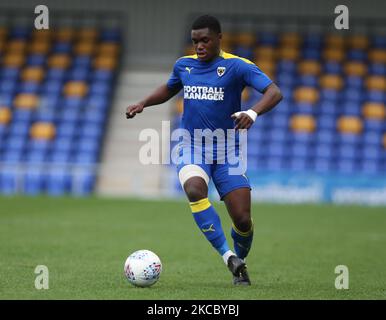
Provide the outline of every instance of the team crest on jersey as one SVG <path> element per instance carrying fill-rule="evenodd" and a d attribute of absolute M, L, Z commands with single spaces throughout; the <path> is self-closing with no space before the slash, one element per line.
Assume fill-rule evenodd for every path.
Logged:
<path fill-rule="evenodd" d="M 217 73 L 220 78 L 225 73 L 226 69 L 225 67 L 218 67 L 217 69 Z"/>

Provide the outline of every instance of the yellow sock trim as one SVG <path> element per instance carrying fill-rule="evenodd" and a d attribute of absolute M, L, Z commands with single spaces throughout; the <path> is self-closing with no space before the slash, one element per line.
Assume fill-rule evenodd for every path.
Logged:
<path fill-rule="evenodd" d="M 195 213 L 203 211 L 207 209 L 211 206 L 211 203 L 210 203 L 208 198 L 205 198 L 195 202 L 190 202 L 190 206 L 193 214 L 194 213 Z"/>
<path fill-rule="evenodd" d="M 232 225 L 233 230 L 238 234 L 244 237 L 250 236 L 253 233 L 254 225 L 252 218 L 251 221 L 252 222 L 250 230 L 245 232 L 241 231 L 233 224 Z"/>

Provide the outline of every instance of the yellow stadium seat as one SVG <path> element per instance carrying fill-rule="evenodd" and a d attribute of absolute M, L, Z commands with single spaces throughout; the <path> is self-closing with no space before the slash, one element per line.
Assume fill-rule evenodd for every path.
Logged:
<path fill-rule="evenodd" d="M 374 63 L 386 63 L 386 49 L 374 49 L 369 51 L 368 56 L 369 60 Z"/>
<path fill-rule="evenodd" d="M 15 107 L 23 109 L 34 109 L 38 106 L 39 102 L 39 99 L 37 95 L 29 93 L 19 93 L 14 99 L 14 103 Z"/>
<path fill-rule="evenodd" d="M 33 40 L 39 40 L 50 41 L 53 35 L 53 33 L 52 29 L 40 29 L 42 30 L 37 29 L 33 29 L 31 36 Z"/>
<path fill-rule="evenodd" d="M 279 52 L 278 53 L 280 58 L 286 60 L 297 60 L 299 57 L 300 53 L 298 48 L 285 46 L 286 47 L 283 47 L 279 48 Z"/>
<path fill-rule="evenodd" d="M 6 43 L 4 40 L 0 39 L 0 54 L 1 54 L 5 51 Z"/>
<path fill-rule="evenodd" d="M 78 55 L 91 55 L 94 53 L 96 46 L 94 42 L 90 41 L 85 41 L 87 42 L 79 42 L 75 45 L 74 50 L 74 52 Z"/>
<path fill-rule="evenodd" d="M 43 68 L 34 66 L 31 66 L 24 69 L 23 70 L 21 74 L 21 77 L 23 81 L 29 81 L 40 82 L 43 80 L 44 76 L 45 73 Z"/>
<path fill-rule="evenodd" d="M 357 61 L 349 61 L 351 62 L 347 62 L 344 66 L 344 70 L 347 75 L 352 76 L 357 76 L 361 77 L 367 74 L 367 67 L 364 63 Z"/>
<path fill-rule="evenodd" d="M 333 61 L 340 62 L 345 58 L 345 53 L 342 49 L 330 47 L 327 47 L 323 52 L 323 57 L 325 60 L 329 60 Z"/>
<path fill-rule="evenodd" d="M 252 47 L 256 42 L 256 37 L 254 33 L 248 32 L 243 32 L 235 35 L 234 39 L 235 43 L 235 45 L 239 45 L 248 47 Z"/>
<path fill-rule="evenodd" d="M 367 77 L 365 81 L 365 86 L 366 84 L 367 89 L 372 90 L 381 90 L 385 91 L 386 89 L 386 77 L 384 76 L 377 75 L 373 75 L 368 77 Z"/>
<path fill-rule="evenodd" d="M 300 74 L 305 75 L 314 75 L 316 76 L 320 74 L 321 70 L 321 66 L 319 61 L 313 60 L 304 60 L 298 64 L 298 70 Z"/>
<path fill-rule="evenodd" d="M 364 104 L 362 111 L 365 118 L 369 119 L 384 120 L 386 117 L 386 109 L 384 104 L 382 103 L 373 102 L 369 102 Z"/>
<path fill-rule="evenodd" d="M 326 74 L 322 76 L 321 76 L 319 81 L 322 88 L 329 89 L 339 90 L 342 89 L 343 85 L 344 85 L 342 77 L 338 75 L 334 74 Z"/>
<path fill-rule="evenodd" d="M 339 132 L 347 134 L 358 134 L 362 132 L 363 126 L 362 122 L 360 118 L 355 116 L 341 116 L 337 121 L 337 128 Z"/>
<path fill-rule="evenodd" d="M 292 131 L 297 132 L 305 132 L 310 133 L 316 130 L 316 122 L 313 116 L 309 115 L 305 115 L 299 114 L 300 115 L 295 115 L 290 118 L 290 127 Z"/>
<path fill-rule="evenodd" d="M 182 114 L 183 112 L 183 107 L 184 101 L 183 97 L 178 97 L 176 101 L 176 109 L 177 113 Z"/>
<path fill-rule="evenodd" d="M 10 109 L 6 107 L 0 107 L 0 124 L 7 124 L 11 121 L 12 115 Z"/>
<path fill-rule="evenodd" d="M 86 95 L 88 91 L 88 87 L 86 83 L 82 81 L 70 81 L 65 84 L 63 91 L 66 96 L 75 96 L 82 97 Z"/>
<path fill-rule="evenodd" d="M 383 146 L 385 150 L 386 148 L 386 133 L 384 133 L 382 141 L 383 141 Z"/>
<path fill-rule="evenodd" d="M 0 39 L 5 39 L 7 37 L 8 33 L 8 29 L 5 27 L 0 27 Z"/>
<path fill-rule="evenodd" d="M 255 63 L 263 72 L 274 73 L 276 68 L 276 64 L 271 60 L 259 59 L 261 60 L 256 60 Z"/>
<path fill-rule="evenodd" d="M 349 47 L 353 49 L 358 49 L 363 50 L 367 49 L 367 48 L 369 44 L 369 40 L 367 36 L 363 35 L 351 35 L 347 40 Z"/>
<path fill-rule="evenodd" d="M 8 53 L 4 56 L 3 60 L 3 64 L 6 66 L 11 67 L 20 67 L 24 64 L 25 60 L 25 56 L 21 53 L 16 54 Z"/>
<path fill-rule="evenodd" d="M 288 33 L 286 33 L 282 34 L 280 38 L 280 42 L 282 46 L 288 46 L 299 47 L 302 42 L 302 38 L 301 37 L 298 33 L 292 32 Z"/>
<path fill-rule="evenodd" d="M 71 28 L 64 28 L 57 30 L 55 33 L 55 38 L 59 41 L 67 42 L 72 40 L 75 34 L 75 31 Z"/>
<path fill-rule="evenodd" d="M 51 46 L 50 42 L 46 41 L 42 41 L 38 40 L 40 41 L 35 41 L 30 44 L 29 47 L 29 52 L 33 54 L 47 54 L 49 51 L 51 47 Z"/>
<path fill-rule="evenodd" d="M 222 46 L 227 46 L 229 47 L 233 46 L 234 42 L 234 34 L 233 34 L 229 32 L 222 32 L 222 36 L 221 43 Z"/>
<path fill-rule="evenodd" d="M 76 37 L 81 41 L 94 41 L 98 39 L 99 33 L 97 29 L 93 28 L 82 28 L 84 29 L 80 29 L 76 34 Z"/>
<path fill-rule="evenodd" d="M 51 56 L 48 61 L 48 65 L 52 68 L 57 68 L 64 69 L 68 68 L 71 62 L 70 56 L 69 56 L 66 54 L 55 54 Z"/>
<path fill-rule="evenodd" d="M 56 132 L 54 124 L 47 122 L 36 122 L 31 126 L 30 131 L 30 135 L 32 139 L 39 140 L 50 140 L 54 138 L 56 133 Z"/>
<path fill-rule="evenodd" d="M 274 48 L 270 46 L 258 46 L 254 51 L 254 59 L 257 60 L 274 60 L 276 57 L 276 52 Z"/>
<path fill-rule="evenodd" d="M 119 45 L 115 43 L 105 42 L 104 43 L 100 43 L 97 49 L 98 53 L 98 55 L 105 56 L 117 56 L 120 50 L 120 49 Z"/>
<path fill-rule="evenodd" d="M 298 87 L 294 92 L 294 97 L 295 101 L 300 102 L 315 104 L 319 99 L 319 94 L 318 90 L 312 87 Z"/>
<path fill-rule="evenodd" d="M 95 68 L 98 69 L 106 69 L 111 70 L 116 68 L 117 63 L 117 59 L 113 57 L 105 56 L 99 56 L 95 58 L 94 57 L 93 63 Z"/>
<path fill-rule="evenodd" d="M 333 48 L 338 48 L 343 49 L 343 48 L 345 45 L 345 39 L 342 35 L 336 34 L 329 34 L 327 35 L 326 35 L 324 40 L 325 42 L 325 46 Z"/>
<path fill-rule="evenodd" d="M 7 53 L 11 54 L 20 54 L 24 53 L 27 47 L 27 42 L 23 40 L 12 40 L 7 42 L 6 49 Z"/>

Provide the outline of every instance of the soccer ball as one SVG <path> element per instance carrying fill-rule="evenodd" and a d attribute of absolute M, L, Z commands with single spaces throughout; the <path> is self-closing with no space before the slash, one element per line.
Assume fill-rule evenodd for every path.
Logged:
<path fill-rule="evenodd" d="M 131 254 L 126 260 L 124 267 L 124 272 L 126 277 L 129 282 L 135 286 L 142 287 L 148 287 L 156 283 L 158 280 L 162 271 L 162 264 L 159 257 L 151 251 L 147 250 L 138 250 Z"/>

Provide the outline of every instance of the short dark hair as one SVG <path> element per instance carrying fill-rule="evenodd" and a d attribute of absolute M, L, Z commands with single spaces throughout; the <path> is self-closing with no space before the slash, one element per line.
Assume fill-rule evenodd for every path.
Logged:
<path fill-rule="evenodd" d="M 196 30 L 200 29 L 207 28 L 212 31 L 217 33 L 221 33 L 221 26 L 219 20 L 213 16 L 209 15 L 203 15 L 195 19 L 192 25 L 192 30 Z"/>

